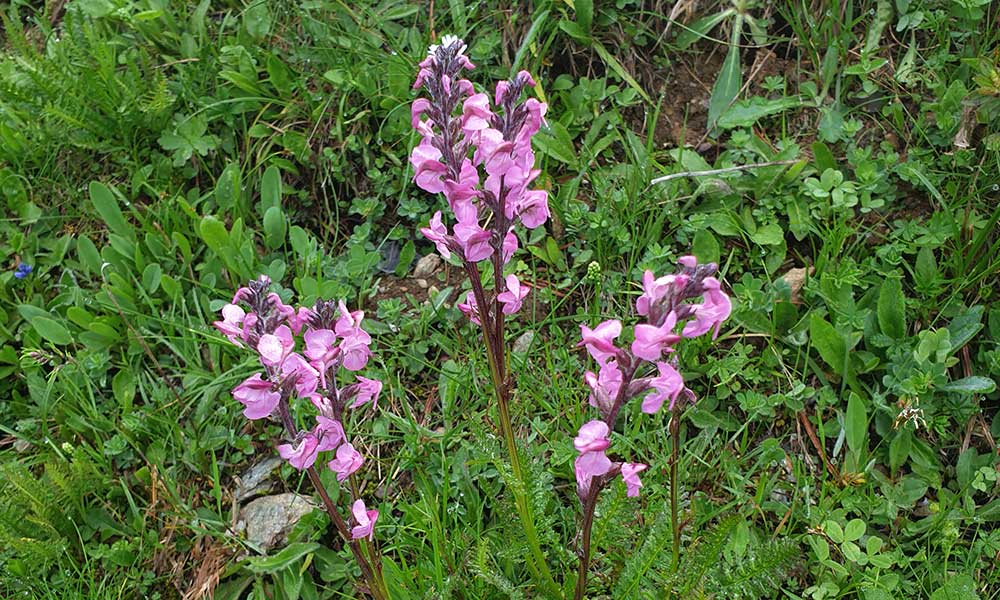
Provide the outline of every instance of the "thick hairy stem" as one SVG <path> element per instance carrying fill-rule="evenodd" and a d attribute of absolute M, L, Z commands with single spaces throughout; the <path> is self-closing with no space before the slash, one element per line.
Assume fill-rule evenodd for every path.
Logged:
<path fill-rule="evenodd" d="M 581 528 L 581 546 L 579 555 L 580 561 L 576 588 L 574 596 L 575 600 L 583 600 L 586 590 L 586 585 L 589 572 L 591 534 L 598 496 L 602 486 L 594 484 L 591 488 L 584 506 L 583 522 Z"/>
<path fill-rule="evenodd" d="M 522 468 L 510 415 L 509 404 L 511 383 L 506 374 L 506 357 L 503 333 L 502 326 L 502 312 L 494 309 L 492 318 L 488 318 L 487 309 L 489 303 L 481 283 L 479 271 L 475 264 L 466 262 L 465 267 L 471 282 L 478 309 L 480 322 L 486 344 L 487 356 L 498 409 L 501 431 L 509 456 L 513 475 L 517 484 L 514 490 L 515 503 L 530 551 L 530 556 L 527 565 L 533 577 L 542 586 L 547 597 L 560 598 L 561 594 L 548 567 L 540 545 L 527 493 L 528 485 Z"/>

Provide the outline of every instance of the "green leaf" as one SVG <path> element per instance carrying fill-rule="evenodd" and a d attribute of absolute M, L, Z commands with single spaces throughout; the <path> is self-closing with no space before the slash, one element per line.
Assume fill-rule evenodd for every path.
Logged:
<path fill-rule="evenodd" d="M 965 574 L 949 578 L 943 586 L 937 590 L 930 596 L 930 600 L 979 600 L 980 596 L 976 591 L 976 584 L 972 577 Z"/>
<path fill-rule="evenodd" d="M 908 458 L 910 449 L 912 444 L 912 434 L 909 428 L 900 428 L 896 433 L 889 445 L 889 457 L 890 469 L 894 471 L 898 470 L 905 462 Z"/>
<path fill-rule="evenodd" d="M 541 152 L 574 168 L 578 161 L 571 136 L 565 126 L 553 119 L 549 121 L 547 131 L 543 129 L 541 135 L 537 135 L 532 139 Z"/>
<path fill-rule="evenodd" d="M 833 543 L 841 544 L 844 540 L 844 532 L 840 524 L 832 520 L 828 520 L 823 523 L 823 530 Z"/>
<path fill-rule="evenodd" d="M 797 98 L 790 98 L 786 97 L 774 99 L 767 99 L 759 97 L 754 97 L 749 99 L 736 102 L 718 118 L 717 126 L 723 129 L 749 127 L 762 118 L 779 113 L 791 108 L 801 106 L 802 102 Z"/>
<path fill-rule="evenodd" d="M 901 280 L 895 277 L 891 277 L 884 280 L 881 286 L 877 307 L 877 316 L 880 328 L 883 334 L 897 340 L 904 338 L 906 333 L 905 314 L 905 297 L 903 293 Z"/>
<path fill-rule="evenodd" d="M 263 227 L 265 235 L 265 243 L 268 248 L 273 250 L 278 248 L 285 242 L 286 226 L 286 219 L 280 207 L 276 206 L 271 206 L 266 210 L 263 220 Z"/>
<path fill-rule="evenodd" d="M 269 7 L 270 2 L 266 0 L 251 0 L 251 3 L 244 12 L 243 19 L 247 33 L 256 38 L 261 38 L 267 36 L 270 31 L 272 24 L 272 16 Z"/>
<path fill-rule="evenodd" d="M 589 35 L 592 27 L 594 12 L 593 0 L 574 0 L 573 6 L 575 10 L 576 21 L 582 31 Z"/>
<path fill-rule="evenodd" d="M 593 39 L 592 46 L 597 53 L 606 64 L 623 80 L 642 97 L 647 104 L 653 104 L 652 100 L 646 92 L 624 67 L 618 59 L 607 50 L 601 42 Z"/>
<path fill-rule="evenodd" d="M 48 317 L 36 316 L 29 321 L 32 326 L 42 338 L 56 345 L 66 345 L 72 343 L 73 337 L 67 328 L 57 321 Z"/>
<path fill-rule="evenodd" d="M 699 229 L 694 235 L 692 243 L 692 251 L 700 263 L 714 262 L 718 264 L 720 261 L 720 246 L 714 235 L 707 229 Z"/>
<path fill-rule="evenodd" d="M 266 169 L 261 179 L 261 185 L 260 194 L 261 196 L 259 210 L 263 213 L 273 207 L 280 207 L 282 194 L 282 184 L 280 171 L 277 166 L 272 165 Z"/>
<path fill-rule="evenodd" d="M 216 202 L 221 210 L 227 211 L 239 206 L 241 195 L 241 175 L 239 163 L 234 161 L 229 163 L 222 172 L 216 183 L 214 193 Z"/>
<path fill-rule="evenodd" d="M 225 225 L 213 216 L 210 215 L 203 217 L 199 225 L 199 232 L 202 238 L 209 247 L 215 252 L 221 256 L 227 256 L 229 248 L 229 233 Z"/>
<path fill-rule="evenodd" d="M 689 24 L 678 34 L 674 44 L 682 51 L 700 39 L 706 37 L 709 32 L 717 25 L 734 13 L 734 9 L 729 9 L 704 17 L 700 18 Z"/>
<path fill-rule="evenodd" d="M 408 240 L 401 249 L 398 262 L 395 269 L 395 275 L 400 278 L 405 277 L 409 271 L 411 265 L 416 255 L 415 245 L 412 240 Z"/>
<path fill-rule="evenodd" d="M 111 190 L 101 182 L 94 181 L 89 184 L 90 199 L 95 209 L 107 226 L 110 231 L 130 240 L 134 240 L 133 230 L 125 220 L 117 200 Z"/>
<path fill-rule="evenodd" d="M 742 84 L 742 74 L 738 47 L 734 45 L 730 48 L 721 70 L 714 84 L 709 104 L 708 123 L 710 127 L 714 127 L 720 117 L 736 99 Z"/>
<path fill-rule="evenodd" d="M 847 523 L 844 529 L 844 537 L 845 541 L 853 542 L 859 540 L 864 534 L 866 530 L 866 523 L 860 519 L 853 519 Z"/>
<path fill-rule="evenodd" d="M 810 339 L 825 362 L 839 375 L 846 376 L 848 367 L 848 354 L 847 343 L 842 335 L 828 322 L 822 317 L 814 313 L 810 317 Z"/>
<path fill-rule="evenodd" d="M 815 165 L 820 172 L 824 172 L 829 169 L 834 171 L 837 165 L 832 152 L 827 145 L 820 141 L 816 141 L 812 145 L 813 156 Z"/>
<path fill-rule="evenodd" d="M 142 277 L 142 284 L 149 294 L 153 294 L 159 288 L 162 274 L 162 271 L 160 265 L 156 263 L 151 263 L 143 270 Z"/>
<path fill-rule="evenodd" d="M 760 245 L 778 245 L 784 242 L 784 233 L 779 225 L 773 223 L 769 223 L 760 227 L 750 236 L 753 241 Z"/>
<path fill-rule="evenodd" d="M 273 556 L 259 557 L 254 557 L 246 560 L 244 564 L 248 571 L 260 574 L 273 574 L 287 567 L 295 565 L 300 560 L 309 554 L 314 552 L 322 546 L 317 543 L 296 542 L 289 545 Z"/>
<path fill-rule="evenodd" d="M 849 395 L 847 410 L 845 417 L 845 432 L 847 444 L 849 449 L 856 454 L 867 448 L 866 440 L 868 429 L 868 418 L 864 402 L 860 396 L 852 391 Z"/>
<path fill-rule="evenodd" d="M 86 236 L 81 235 L 77 239 L 77 254 L 81 264 L 88 273 L 95 274 L 99 274 L 103 263 L 99 253 L 94 243 Z"/>
<path fill-rule="evenodd" d="M 997 388 L 995 383 L 991 378 L 980 376 L 972 376 L 949 382 L 938 388 L 938 391 L 966 394 L 987 394 L 992 392 Z"/>
<path fill-rule="evenodd" d="M 971 340 L 983 327 L 982 321 L 984 310 L 984 306 L 975 306 L 970 308 L 964 313 L 956 317 L 948 324 L 947 329 L 950 335 L 951 348 L 951 352 L 957 351 Z"/>

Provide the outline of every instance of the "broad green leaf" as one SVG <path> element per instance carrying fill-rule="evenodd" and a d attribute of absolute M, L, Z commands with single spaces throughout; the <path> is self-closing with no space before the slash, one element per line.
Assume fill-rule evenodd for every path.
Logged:
<path fill-rule="evenodd" d="M 265 242 L 267 247 L 272 250 L 280 247 L 285 242 L 286 226 L 286 219 L 280 207 L 276 206 L 270 206 L 265 212 L 263 220 L 263 227 L 265 235 Z"/>
<path fill-rule="evenodd" d="M 971 376 L 957 380 L 951 381 L 938 388 L 939 391 L 965 394 L 987 394 L 992 392 L 997 388 L 995 383 L 991 378 L 980 376 Z"/>
<path fill-rule="evenodd" d="M 759 97 L 754 97 L 749 99 L 736 102 L 719 117 L 717 125 L 721 128 L 726 129 L 745 127 L 749 127 L 762 118 L 779 113 L 802 104 L 799 98 L 787 98 L 767 99 Z"/>
<path fill-rule="evenodd" d="M 281 206 L 282 189 L 281 174 L 277 166 L 272 165 L 266 169 L 261 179 L 260 200 L 260 205 L 259 210 L 264 214 L 269 208 Z"/>
<path fill-rule="evenodd" d="M 912 442 L 912 434 L 909 428 L 901 427 L 896 433 L 889 445 L 889 461 L 891 470 L 895 471 L 901 467 L 908 458 Z"/>
<path fill-rule="evenodd" d="M 947 329 L 950 335 L 951 349 L 952 353 L 960 349 L 972 339 L 983 327 L 982 321 L 984 310 L 984 306 L 975 306 L 970 308 L 964 313 L 956 317 L 948 324 Z"/>
<path fill-rule="evenodd" d="M 880 328 L 883 334 L 897 340 L 904 338 L 906 334 L 905 313 L 905 299 L 900 278 L 890 277 L 882 282 L 877 307 L 877 316 Z"/>
<path fill-rule="evenodd" d="M 67 328 L 57 321 L 51 318 L 38 316 L 33 318 L 29 322 L 42 338 L 56 345 L 66 345 L 72 343 L 73 337 Z"/>
<path fill-rule="evenodd" d="M 594 9 L 593 0 L 574 0 L 573 5 L 575 12 L 576 21 L 582 31 L 589 35 L 591 30 L 594 13 Z"/>
<path fill-rule="evenodd" d="M 217 204 L 221 210 L 227 211 L 239 206 L 241 194 L 241 176 L 239 163 L 234 161 L 229 163 L 224 169 L 218 179 L 214 190 L 215 198 Z"/>
<path fill-rule="evenodd" d="M 551 120 L 548 125 L 547 131 L 543 129 L 540 133 L 533 138 L 534 143 L 542 153 L 546 154 L 572 167 L 577 165 L 577 158 L 572 139 L 566 127 L 557 121 Z"/>
<path fill-rule="evenodd" d="M 812 145 L 813 156 L 815 165 L 820 172 L 824 172 L 828 170 L 835 170 L 837 165 L 832 152 L 827 145 L 820 141 L 816 141 Z"/>
<path fill-rule="evenodd" d="M 203 217 L 199 225 L 199 232 L 202 238 L 211 249 L 220 255 L 226 255 L 230 240 L 228 231 L 223 223 L 213 216 L 209 215 Z"/>
<path fill-rule="evenodd" d="M 714 84 L 709 104 L 708 117 L 708 126 L 714 128 L 719 118 L 730 106 L 736 99 L 742 84 L 742 74 L 738 47 L 734 45 L 730 48 L 721 70 Z"/>
<path fill-rule="evenodd" d="M 810 339 L 825 362 L 838 374 L 842 376 L 846 376 L 848 365 L 848 352 L 847 343 L 841 333 L 822 317 L 814 313 L 810 317 Z"/>
<path fill-rule="evenodd" d="M 95 274 L 99 274 L 103 263 L 99 253 L 94 243 L 87 236 L 81 235 L 77 238 L 77 253 L 81 264 L 88 273 Z"/>
<path fill-rule="evenodd" d="M 750 237 L 756 243 L 762 245 L 778 245 L 784 242 L 784 233 L 780 226 L 774 223 L 769 223 L 756 230 Z"/>
<path fill-rule="evenodd" d="M 844 529 L 844 535 L 845 541 L 849 541 L 851 542 L 859 540 L 864 534 L 866 530 L 866 523 L 860 519 L 853 519 L 847 523 Z"/>
<path fill-rule="evenodd" d="M 148 293 L 153 294 L 159 288 L 162 272 L 160 265 L 156 263 L 151 263 L 143 270 L 142 277 L 142 284 Z"/>
<path fill-rule="evenodd" d="M 110 231 L 130 240 L 134 240 L 133 231 L 124 218 L 117 200 L 111 190 L 101 182 L 94 181 L 89 184 L 90 199 L 95 209 Z"/>
<path fill-rule="evenodd" d="M 692 243 L 692 251 L 700 263 L 714 262 L 718 264 L 720 261 L 720 246 L 714 235 L 707 229 L 699 229 L 695 234 Z"/>
<path fill-rule="evenodd" d="M 401 278 L 405 277 L 409 271 L 411 265 L 416 255 L 415 245 L 412 240 L 408 240 L 401 249 L 398 262 L 395 269 L 395 275 Z"/>
<path fill-rule="evenodd" d="M 802 241 L 808 234 L 812 225 L 812 220 L 807 203 L 804 199 L 796 196 L 789 199 L 786 205 L 789 222 L 789 230 L 798 241 Z"/>
<path fill-rule="evenodd" d="M 844 532 L 840 524 L 832 520 L 828 520 L 823 523 L 823 530 L 833 543 L 841 544 L 844 540 Z"/>
<path fill-rule="evenodd" d="M 256 38 L 260 38 L 267 36 L 271 29 L 273 18 L 269 7 L 270 3 L 266 0 L 251 0 L 250 4 L 243 13 L 243 20 L 247 33 Z"/>
<path fill-rule="evenodd" d="M 856 454 L 867 448 L 866 440 L 868 428 L 868 418 L 863 399 L 856 393 L 850 391 L 847 409 L 845 417 L 845 431 L 847 444 L 849 449 Z"/>
<path fill-rule="evenodd" d="M 734 14 L 734 10 L 732 8 L 704 17 L 700 18 L 685 26 L 683 30 L 677 36 L 675 43 L 679 50 L 684 50 L 700 39 L 706 37 L 709 32 L 717 25 L 730 16 Z"/>

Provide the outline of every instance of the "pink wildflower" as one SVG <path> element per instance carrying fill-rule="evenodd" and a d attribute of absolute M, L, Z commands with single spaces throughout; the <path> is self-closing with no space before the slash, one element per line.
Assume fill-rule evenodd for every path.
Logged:
<path fill-rule="evenodd" d="M 336 458 L 328 463 L 328 467 L 333 471 L 337 473 L 337 479 L 342 482 L 361 467 L 364 461 L 362 455 L 349 443 L 344 443 L 337 449 Z"/>
<path fill-rule="evenodd" d="M 307 433 L 295 444 L 282 444 L 277 447 L 280 456 L 288 461 L 290 465 L 299 470 L 305 470 L 312 466 L 315 462 L 318 452 L 319 440 L 311 433 Z"/>
<path fill-rule="evenodd" d="M 504 279 L 508 290 L 501 293 L 497 296 L 497 300 L 503 304 L 503 313 L 508 314 L 512 314 L 516 312 L 521 308 L 523 300 L 529 293 L 529 287 L 523 286 L 515 275 L 511 274 Z"/>
<path fill-rule="evenodd" d="M 281 394 L 273 390 L 273 386 L 271 382 L 262 379 L 261 374 L 257 373 L 242 382 L 232 390 L 233 398 L 245 405 L 244 415 L 249 419 L 254 420 L 268 417 L 273 413 L 281 399 Z"/>
<path fill-rule="evenodd" d="M 352 506 L 352 513 L 357 524 L 351 530 L 352 539 L 373 538 L 373 529 L 378 517 L 378 510 L 367 510 L 363 499 L 357 499 Z"/>
<path fill-rule="evenodd" d="M 639 463 L 630 463 L 626 462 L 621 465 L 621 473 L 623 480 L 626 485 L 628 497 L 635 497 L 639 495 L 639 490 L 643 486 L 637 474 L 646 469 L 647 465 Z"/>

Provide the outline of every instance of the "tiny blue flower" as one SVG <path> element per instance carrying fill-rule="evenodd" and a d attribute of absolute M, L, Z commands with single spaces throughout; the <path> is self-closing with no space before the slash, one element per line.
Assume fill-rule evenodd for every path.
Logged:
<path fill-rule="evenodd" d="M 15 278 L 20 279 L 24 279 L 32 272 L 33 268 L 32 266 L 24 263 L 19 263 L 14 273 Z"/>

